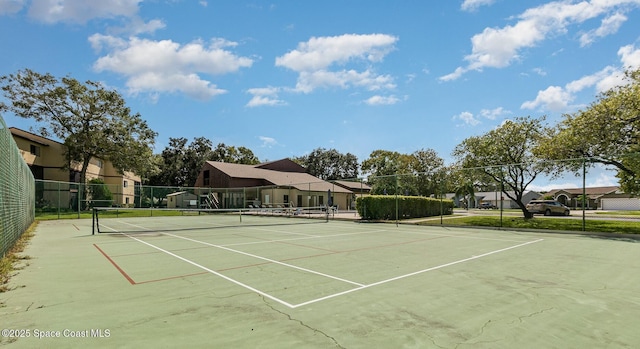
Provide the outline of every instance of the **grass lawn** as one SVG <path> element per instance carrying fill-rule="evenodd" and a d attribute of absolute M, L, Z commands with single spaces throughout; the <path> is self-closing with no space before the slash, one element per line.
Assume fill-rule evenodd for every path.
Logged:
<path fill-rule="evenodd" d="M 502 227 L 507 228 L 530 229 L 576 231 L 583 231 L 582 220 L 578 219 L 552 218 L 541 218 L 525 219 L 521 217 L 503 217 L 502 223 Z M 640 234 L 640 224 L 637 222 L 631 222 L 616 220 L 595 220 L 589 219 L 585 221 L 585 230 L 591 232 L 617 233 L 620 234 Z M 475 226 L 500 227 L 500 218 L 491 216 L 466 216 L 455 218 L 446 218 L 445 225 L 466 226 Z M 430 225 L 440 225 L 439 221 L 426 221 L 419 224 Z"/>
<path fill-rule="evenodd" d="M 162 216 L 178 216 L 192 214 L 187 211 L 155 209 L 129 209 L 124 208 L 116 210 L 111 210 L 100 213 L 100 218 L 117 217 L 139 217 Z M 36 220 L 74 219 L 83 218 L 89 219 L 92 218 L 92 211 L 81 211 L 80 213 L 76 212 L 62 212 L 59 214 L 55 212 L 50 213 L 46 212 L 36 212 Z"/>

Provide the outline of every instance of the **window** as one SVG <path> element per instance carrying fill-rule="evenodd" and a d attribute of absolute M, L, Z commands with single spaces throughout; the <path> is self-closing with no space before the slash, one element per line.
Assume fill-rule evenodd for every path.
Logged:
<path fill-rule="evenodd" d="M 40 147 L 37 146 L 32 144 L 31 146 L 30 144 L 30 152 L 31 154 L 36 156 L 40 156 Z"/>
<path fill-rule="evenodd" d="M 127 197 L 125 199 L 125 203 L 128 204 L 130 203 L 129 199 L 131 198 Z"/>
<path fill-rule="evenodd" d="M 102 160 L 98 159 L 97 160 L 97 166 L 98 168 L 102 168 L 103 164 Z"/>
<path fill-rule="evenodd" d="M 128 186 L 128 182 L 125 180 L 124 179 L 123 186 L 125 188 L 129 187 Z"/>
<path fill-rule="evenodd" d="M 209 170 L 205 170 L 203 173 L 203 185 L 206 186 L 210 185 L 210 172 Z"/>
<path fill-rule="evenodd" d="M 285 205 L 289 204 L 289 195 L 284 195 L 283 200 L 283 201 Z"/>

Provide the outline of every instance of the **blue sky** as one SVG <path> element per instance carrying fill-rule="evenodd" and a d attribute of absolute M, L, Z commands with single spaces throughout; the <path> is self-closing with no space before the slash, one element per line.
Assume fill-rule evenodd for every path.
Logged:
<path fill-rule="evenodd" d="M 0 0 L 0 76 L 28 68 L 43 73 L 101 82 L 121 92 L 133 112 L 138 112 L 158 134 L 155 150 L 160 153 L 171 137 L 206 137 L 214 143 L 248 147 L 263 161 L 303 155 L 320 146 L 354 154 L 363 162 L 376 149 L 411 153 L 420 149 L 432 148 L 449 163 L 452 149 L 468 136 L 480 135 L 515 116 L 547 116 L 550 123 L 593 102 L 598 93 L 618 84 L 625 67 L 640 67 L 640 0 L 544 1 L 471 0 L 337 1 L 230 1 L 128 0 L 108 1 L 58 0 Z M 3 116 L 10 126 L 28 129 L 34 123 L 8 114 Z"/>

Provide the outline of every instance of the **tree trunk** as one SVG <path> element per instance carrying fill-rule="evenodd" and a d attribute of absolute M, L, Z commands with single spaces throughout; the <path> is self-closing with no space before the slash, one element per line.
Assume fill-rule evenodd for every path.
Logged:
<path fill-rule="evenodd" d="M 81 210 L 87 210 L 87 186 L 86 173 L 88 169 L 88 166 L 90 162 L 91 156 L 86 156 L 83 162 L 80 174 L 80 180 L 78 194 L 80 197 L 81 204 L 80 206 Z"/>

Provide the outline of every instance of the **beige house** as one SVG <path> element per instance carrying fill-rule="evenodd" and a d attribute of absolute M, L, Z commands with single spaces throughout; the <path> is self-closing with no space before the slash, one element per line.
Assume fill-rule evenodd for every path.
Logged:
<path fill-rule="evenodd" d="M 598 209 L 601 205 L 601 199 L 608 197 L 612 197 L 618 194 L 622 194 L 620 187 L 616 186 L 606 186 L 602 187 L 588 187 L 584 188 L 584 193 L 586 196 L 586 209 Z M 563 189 L 553 189 L 543 195 L 553 197 L 553 199 L 571 208 L 581 208 L 582 204 L 582 200 L 583 188 L 567 188 Z"/>
<path fill-rule="evenodd" d="M 175 192 L 167 195 L 166 199 L 167 201 L 167 208 L 197 208 L 198 206 L 197 199 L 199 198 L 195 194 L 185 191 L 181 191 L 179 192 Z"/>
<path fill-rule="evenodd" d="M 361 181 L 336 180 L 331 182 L 353 192 L 352 196 L 348 200 L 347 204 L 349 208 L 355 210 L 356 206 L 356 201 L 357 197 L 361 197 L 369 195 L 371 191 L 372 187 L 368 185 Z"/>
<path fill-rule="evenodd" d="M 282 207 L 308 207 L 332 205 L 340 209 L 349 209 L 353 196 L 353 192 L 341 186 L 322 180 L 307 173 L 303 167 L 288 159 L 284 159 L 257 165 L 248 165 L 208 161 L 204 165 L 195 184 L 196 187 L 211 188 L 209 196 L 203 194 L 201 202 L 212 202 L 215 208 Z"/>
<path fill-rule="evenodd" d="M 32 172 L 36 180 L 41 180 L 40 189 L 36 188 L 40 195 L 37 199 L 54 202 L 73 203 L 77 197 L 77 187 L 66 186 L 64 191 L 57 190 L 52 186 L 46 186 L 44 181 L 50 181 L 78 183 L 80 179 L 81 163 L 72 162 L 69 167 L 65 158 L 65 147 L 62 143 L 13 127 L 9 128 L 22 156 Z M 111 162 L 96 158 L 92 158 L 86 173 L 87 180 L 98 178 L 102 179 L 108 186 L 113 196 L 115 205 L 133 205 L 136 185 L 140 185 L 140 177 L 131 172 L 119 173 L 113 166 Z M 55 189 L 50 189 L 44 187 L 50 187 Z"/>

